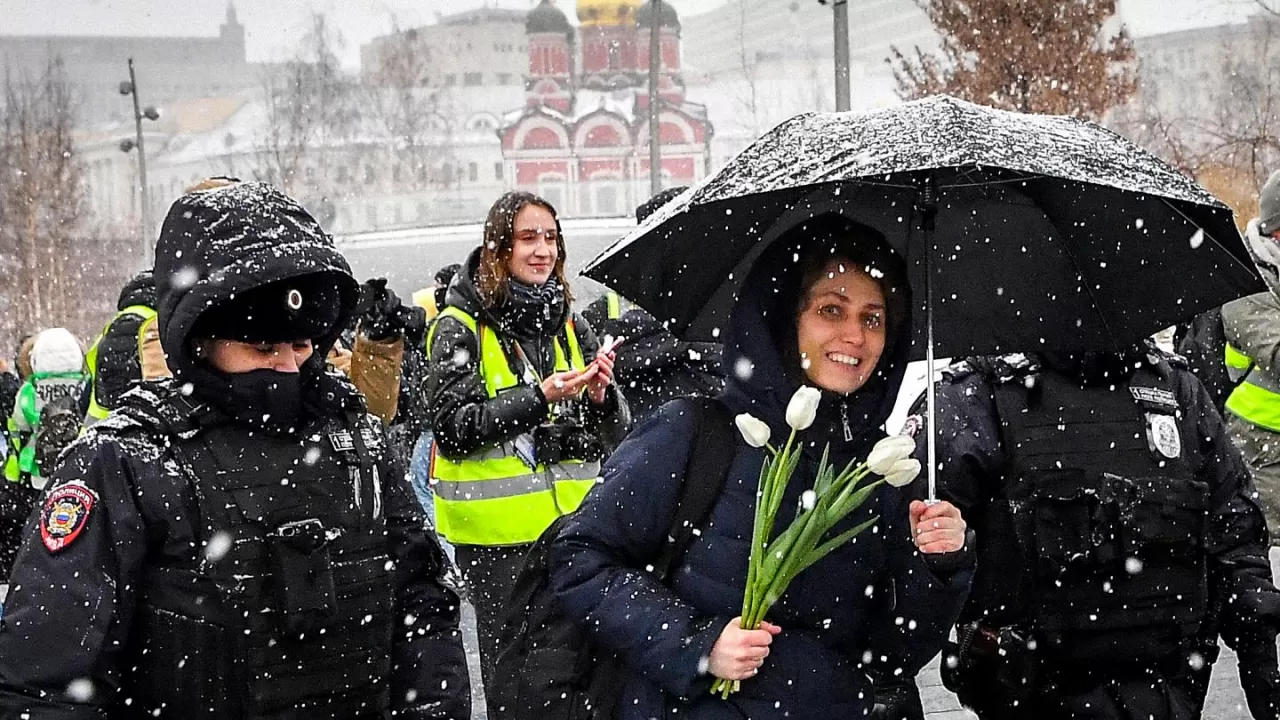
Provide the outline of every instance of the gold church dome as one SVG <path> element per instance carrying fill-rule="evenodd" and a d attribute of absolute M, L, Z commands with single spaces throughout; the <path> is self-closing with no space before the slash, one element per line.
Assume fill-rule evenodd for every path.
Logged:
<path fill-rule="evenodd" d="M 582 26 L 605 26 L 634 25 L 636 11 L 644 4 L 644 0 L 577 0 L 577 15 Z"/>

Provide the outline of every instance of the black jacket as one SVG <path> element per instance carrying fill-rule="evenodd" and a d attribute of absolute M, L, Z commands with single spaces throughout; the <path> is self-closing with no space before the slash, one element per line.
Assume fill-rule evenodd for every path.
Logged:
<path fill-rule="evenodd" d="M 1251 476 L 1239 452 L 1226 433 L 1224 423 L 1207 391 L 1190 371 L 1161 359 L 1158 368 L 1170 378 L 1181 412 L 1179 429 L 1198 479 L 1211 490 L 1210 533 L 1207 543 L 1210 592 L 1219 611 L 1210 620 L 1230 647 L 1250 657 L 1250 667 L 1241 667 L 1242 681 L 1248 691 L 1251 708 L 1273 703 L 1277 686 L 1275 635 L 1280 622 L 1280 594 L 1273 584 L 1267 552 L 1267 531 Z M 945 375 L 936 393 L 938 494 L 961 509 L 982 542 L 984 511 L 1005 481 L 1006 455 L 989 372 L 983 371 L 983 361 L 968 361 Z M 926 463 L 928 423 L 923 395 L 911 410 L 921 427 L 916 456 Z M 923 475 L 914 490 L 923 496 Z M 978 614 L 982 608 L 966 608 L 966 615 Z M 1267 649 L 1260 662 L 1256 647 Z M 1216 637 L 1206 640 L 1216 648 Z"/>
<path fill-rule="evenodd" d="M 724 386 L 724 375 L 721 367 L 722 347 L 717 343 L 681 341 L 650 313 L 629 303 L 623 304 L 621 317 L 609 318 L 607 294 L 591 303 L 582 313 L 600 337 L 625 337 L 625 343 L 618 349 L 615 370 L 617 382 L 625 395 L 637 423 L 642 421 L 666 403 L 679 397 L 719 395 Z"/>
<path fill-rule="evenodd" d="M 129 313 L 119 315 L 108 325 L 98 343 L 96 368 L 93 368 L 93 387 L 98 405 L 109 410 L 118 406 L 122 395 L 133 385 L 142 380 L 142 364 L 139 355 L 139 333 L 144 321 L 140 315 Z M 118 312 L 133 306 L 155 307 L 156 299 L 155 285 L 151 273 L 147 272 L 134 277 L 123 289 L 117 304 Z"/>
<path fill-rule="evenodd" d="M 341 304 L 345 315 L 354 308 L 355 286 L 346 262 L 314 221 L 289 200 L 258 183 L 187 195 L 174 204 L 160 237 L 156 271 L 161 339 L 178 379 L 144 384 L 124 397 L 138 412 L 114 415 L 93 427 L 69 449 L 50 485 L 50 493 L 78 482 L 95 498 L 78 535 L 57 552 L 47 549 L 40 533 L 46 522 L 31 522 L 12 577 L 0 634 L 0 717 L 16 717 L 25 710 L 40 718 L 110 717 L 129 667 L 130 632 L 148 572 L 157 567 L 194 567 L 202 556 L 194 481 L 173 455 L 171 425 L 157 420 L 161 400 L 191 383 L 193 400 L 209 402 L 200 363 L 190 350 L 188 335 L 201 313 L 237 292 L 304 273 L 329 272 L 349 280 L 350 294 Z M 389 697 L 398 717 L 440 720 L 463 720 L 470 717 L 469 685 L 458 628 L 459 598 L 442 583 L 444 560 L 436 539 L 425 530 L 424 520 L 401 468 L 388 467 L 379 504 L 386 517 L 387 551 L 394 563 L 395 622 Z M 338 331 L 316 341 L 315 363 L 307 362 L 306 402 L 315 420 L 298 438 L 310 437 L 309 431 L 362 409 L 357 391 L 344 378 L 317 370 Z M 244 426 L 231 426 L 247 448 L 261 436 Z M 306 493 L 304 470 L 294 485 Z M 352 657 L 351 662 L 365 664 L 368 658 Z"/>
<path fill-rule="evenodd" d="M 462 322 L 448 316 L 437 318 L 430 333 L 429 364 L 425 389 L 426 401 L 435 441 L 445 456 L 459 458 L 512 439 L 547 421 L 549 406 L 538 385 L 522 385 L 489 399 L 479 368 L 480 355 L 476 337 Z M 447 295 L 447 305 L 459 308 L 499 336 L 512 369 L 519 378 L 523 366 L 510 336 L 481 300 L 474 280 L 479 258 L 478 248 L 452 282 Z M 585 400 L 579 402 L 584 429 L 611 447 L 622 441 L 631 423 L 627 403 L 615 384 L 608 389 L 605 405 L 597 406 Z M 522 339 L 520 345 L 541 378 L 554 373 L 554 334 Z M 590 363 L 599 348 L 598 341 L 588 322 L 571 313 L 567 306 L 559 308 L 560 318 L 549 325 L 560 329 L 571 318 L 584 359 Z"/>
<path fill-rule="evenodd" d="M 760 470 L 766 453 L 739 442 L 711 515 L 664 585 L 643 568 L 656 557 L 673 520 L 680 484 L 695 434 L 687 403 L 678 401 L 665 406 L 636 429 L 605 464 L 603 483 L 591 492 L 550 548 L 551 582 L 559 603 L 607 648 L 621 654 L 629 669 L 619 720 L 677 717 L 717 720 L 793 718 L 863 718 L 872 706 L 867 664 L 912 675 L 940 650 L 968 589 L 969 570 L 937 575 L 911 542 L 906 493 L 885 484 L 845 520 L 845 528 L 876 515 L 881 522 L 798 576 L 767 617 L 782 628 L 759 672 L 726 701 L 710 694 L 706 658 L 726 624 L 741 612 Z M 779 346 L 766 318 L 779 316 L 776 287 L 799 286 L 799 278 L 773 277 L 787 253 L 774 253 L 757 262 L 735 307 L 726 342 L 727 361 L 752 370 L 731 375 L 722 399 L 733 414 L 750 413 L 768 424 L 777 445 L 786 437 L 785 408 L 800 383 L 799 365 L 786 359 L 795 354 Z M 825 445 L 835 468 L 862 457 L 885 435 L 881 427 L 892 410 L 908 361 L 910 321 L 899 326 L 893 350 L 883 355 L 875 378 L 847 398 L 824 392 L 815 424 L 798 436 L 803 458 L 785 493 L 775 532 L 782 533 L 814 477 Z M 845 422 L 854 438 L 845 440 Z"/>

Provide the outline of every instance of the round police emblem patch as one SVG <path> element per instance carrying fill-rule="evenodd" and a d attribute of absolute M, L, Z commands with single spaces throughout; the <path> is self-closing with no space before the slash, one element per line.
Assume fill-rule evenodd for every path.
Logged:
<path fill-rule="evenodd" d="M 288 291 L 287 298 L 287 302 L 288 308 L 295 311 L 301 309 L 303 302 L 303 297 L 301 292 L 297 288 L 292 288 Z"/>
<path fill-rule="evenodd" d="M 71 482 L 53 489 L 45 500 L 42 512 L 40 527 L 42 541 L 50 552 L 59 552 L 75 541 L 86 525 L 98 496 L 80 482 Z"/>
<path fill-rule="evenodd" d="M 1172 415 L 1153 413 L 1148 414 L 1149 432 L 1151 444 L 1158 453 L 1168 459 L 1178 459 L 1181 454 L 1181 439 L 1176 420 Z"/>

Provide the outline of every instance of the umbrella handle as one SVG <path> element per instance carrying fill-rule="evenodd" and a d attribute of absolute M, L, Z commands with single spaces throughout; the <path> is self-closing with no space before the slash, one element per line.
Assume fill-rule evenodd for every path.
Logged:
<path fill-rule="evenodd" d="M 927 503 L 937 503 L 937 488 L 936 397 L 934 375 L 935 367 L 934 317 L 932 258 L 932 248 L 937 208 L 937 191 L 935 179 L 931 172 L 922 181 L 916 208 L 920 215 L 921 233 L 925 258 L 926 330 L 926 361 L 927 367 L 926 390 L 928 419 L 927 428 Z"/>

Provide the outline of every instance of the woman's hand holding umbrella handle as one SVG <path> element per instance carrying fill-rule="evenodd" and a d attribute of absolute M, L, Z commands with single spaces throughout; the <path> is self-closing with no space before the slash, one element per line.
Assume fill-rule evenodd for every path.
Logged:
<path fill-rule="evenodd" d="M 911 502 L 909 509 L 910 524 L 913 541 L 921 553 L 945 553 L 958 551 L 963 548 L 967 526 L 958 508 L 949 502 L 945 501 L 927 502 L 916 500 Z"/>
<path fill-rule="evenodd" d="M 549 405 L 575 398 L 595 378 L 599 371 L 598 366 L 594 363 L 581 370 L 571 370 L 551 375 L 541 382 L 540 388 L 544 397 Z"/>
<path fill-rule="evenodd" d="M 715 677 L 727 680 L 741 681 L 755 675 L 769 653 L 769 648 L 774 636 L 781 632 L 781 628 L 768 622 L 763 622 L 758 630 L 746 630 L 741 628 L 742 617 L 737 617 L 727 624 L 712 648 L 708 661 L 708 672 Z"/>

